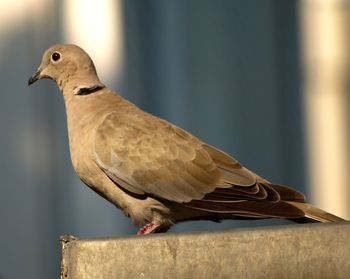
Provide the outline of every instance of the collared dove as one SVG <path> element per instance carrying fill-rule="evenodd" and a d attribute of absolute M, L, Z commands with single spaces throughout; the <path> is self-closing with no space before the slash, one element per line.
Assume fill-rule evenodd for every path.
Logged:
<path fill-rule="evenodd" d="M 57 44 L 45 51 L 38 70 L 28 81 L 29 85 L 42 78 L 54 79 L 63 95 L 66 109 L 70 150 L 73 166 L 77 174 L 86 185 L 119 208 L 140 228 L 138 234 L 167 231 L 171 225 L 181 221 L 200 219 L 219 221 L 223 219 L 242 219 L 285 218 L 300 222 L 314 221 L 325 222 L 341 221 L 342 219 L 306 203 L 303 194 L 286 186 L 273 184 L 246 168 L 228 154 L 202 141 L 188 132 L 164 120 L 145 112 L 105 86 L 98 78 L 93 62 L 87 53 L 78 46 Z"/>

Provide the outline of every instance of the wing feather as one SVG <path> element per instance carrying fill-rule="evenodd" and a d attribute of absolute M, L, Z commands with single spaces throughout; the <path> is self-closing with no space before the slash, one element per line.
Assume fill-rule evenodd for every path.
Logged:
<path fill-rule="evenodd" d="M 95 135 L 93 157 L 101 169 L 120 186 L 137 194 L 149 194 L 174 201 L 181 202 L 189 201 L 195 198 L 202 198 L 205 194 L 213 191 L 220 176 L 220 172 L 208 153 L 204 149 L 200 141 L 188 133 L 165 121 L 147 114 L 140 115 L 136 113 L 130 113 L 125 112 L 114 112 L 107 115 L 97 129 Z"/>

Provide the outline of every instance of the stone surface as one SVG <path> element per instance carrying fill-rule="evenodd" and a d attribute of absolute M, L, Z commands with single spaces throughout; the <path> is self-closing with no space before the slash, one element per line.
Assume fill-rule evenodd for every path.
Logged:
<path fill-rule="evenodd" d="M 200 232 L 177 234 L 165 234 L 105 239 L 78 239 L 68 236 L 62 237 L 61 241 L 63 248 L 61 278 L 79 278 L 83 279 L 94 278 L 182 278 L 290 278 L 350 278 L 350 222 L 343 223 L 296 225 L 258 228 L 254 229 L 238 229 L 223 231 Z"/>

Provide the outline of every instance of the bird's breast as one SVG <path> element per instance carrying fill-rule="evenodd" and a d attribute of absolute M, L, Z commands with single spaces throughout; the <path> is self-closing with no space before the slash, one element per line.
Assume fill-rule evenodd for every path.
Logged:
<path fill-rule="evenodd" d="M 93 140 L 98 125 L 100 121 L 101 115 L 96 111 L 87 109 L 82 111 L 79 109 L 75 109 L 74 113 L 67 111 L 67 120 L 69 143 L 71 159 L 74 169 L 82 180 L 86 176 L 91 175 L 95 170 L 95 164 L 92 158 L 92 154 L 94 146 Z"/>

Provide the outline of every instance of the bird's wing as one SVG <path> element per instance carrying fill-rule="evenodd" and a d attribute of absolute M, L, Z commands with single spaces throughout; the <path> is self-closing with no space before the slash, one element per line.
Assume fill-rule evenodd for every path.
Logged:
<path fill-rule="evenodd" d="M 97 164 L 113 181 L 131 193 L 140 194 L 149 194 L 172 201 L 183 202 L 202 199 L 207 193 L 215 193 L 215 189 L 224 189 L 237 185 L 236 190 L 241 199 L 251 196 L 266 196 L 266 190 L 261 193 L 261 187 L 256 185 L 256 177 L 248 170 L 244 168 L 233 158 L 205 144 L 195 137 L 183 130 L 165 121 L 146 113 L 136 110 L 126 110 L 109 113 L 98 127 L 95 134 L 93 156 Z"/>

